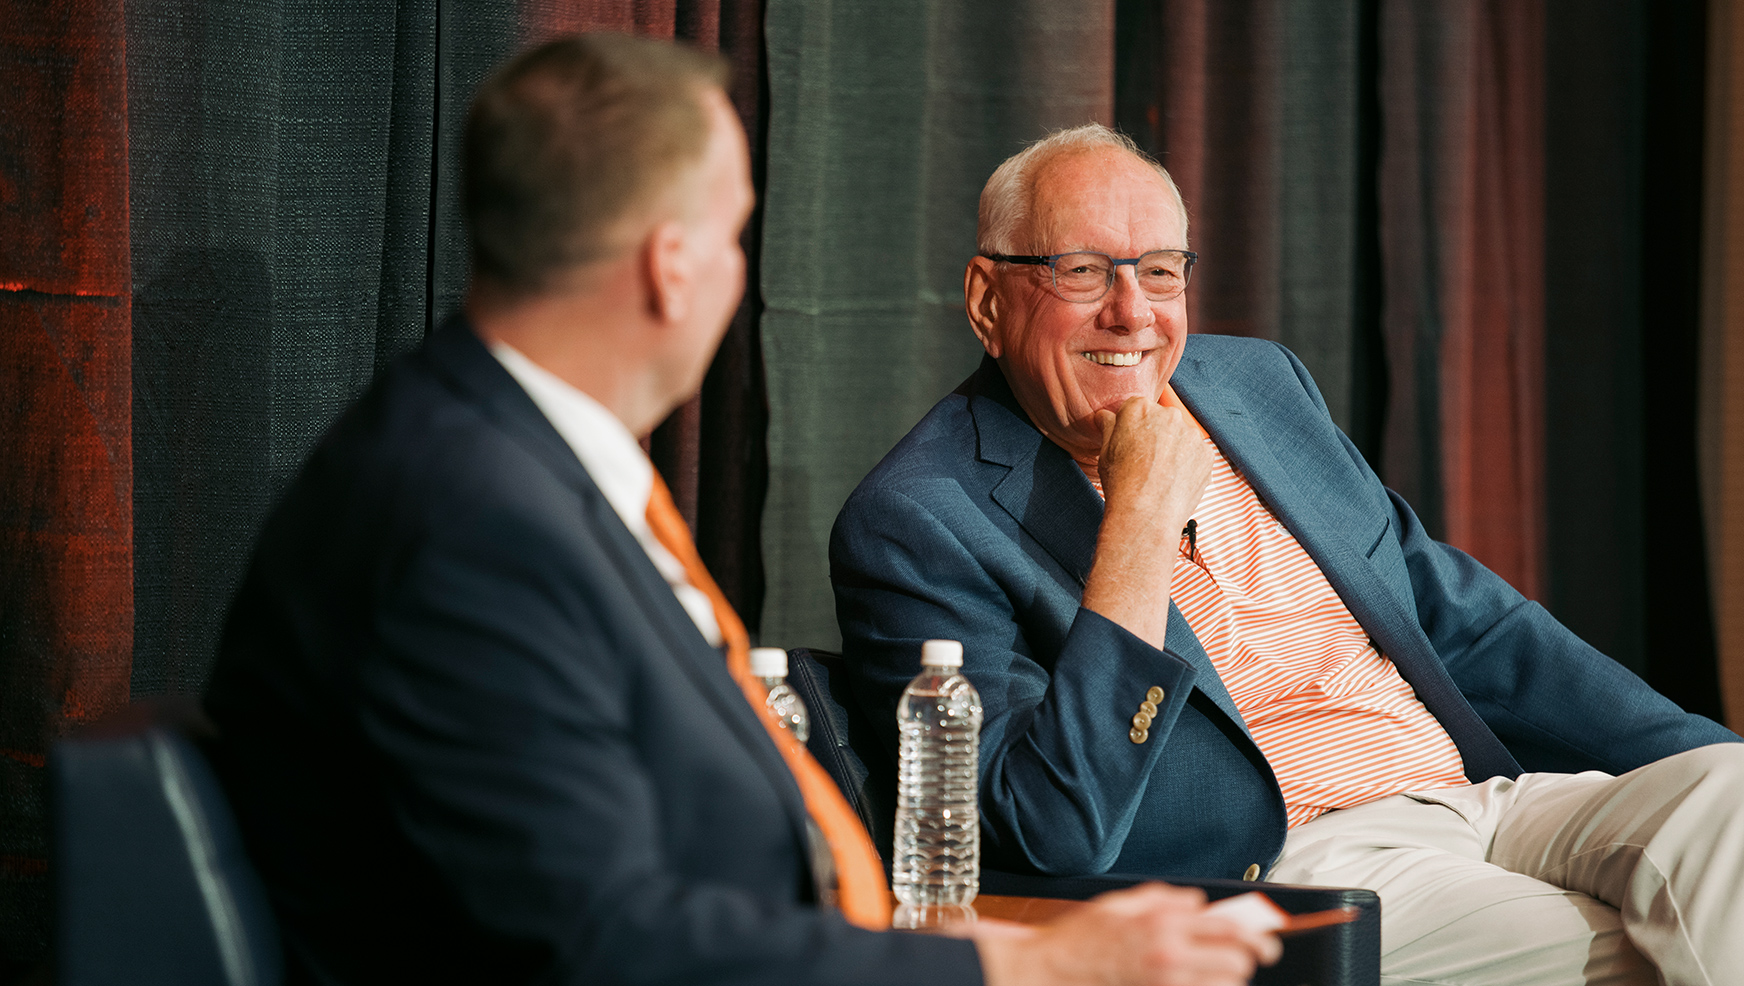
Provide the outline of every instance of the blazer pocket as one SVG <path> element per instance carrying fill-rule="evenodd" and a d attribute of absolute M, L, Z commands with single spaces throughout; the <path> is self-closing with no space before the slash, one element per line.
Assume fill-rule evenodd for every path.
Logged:
<path fill-rule="evenodd" d="M 1391 526 L 1390 518 L 1385 518 L 1379 531 L 1372 540 L 1365 553 L 1365 557 L 1372 559 L 1386 538 L 1390 530 Z"/>

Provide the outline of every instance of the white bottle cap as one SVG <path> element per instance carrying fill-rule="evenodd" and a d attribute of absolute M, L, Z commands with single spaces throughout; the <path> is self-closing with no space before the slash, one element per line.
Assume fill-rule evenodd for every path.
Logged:
<path fill-rule="evenodd" d="M 751 674 L 755 677 L 763 678 L 776 677 L 786 677 L 789 671 L 787 652 L 781 648 L 765 647 L 751 648 L 749 653 Z"/>
<path fill-rule="evenodd" d="M 961 667 L 963 662 L 963 648 L 961 643 L 955 640 L 936 639 L 925 641 L 922 646 L 921 662 L 924 666 L 954 668 Z"/>

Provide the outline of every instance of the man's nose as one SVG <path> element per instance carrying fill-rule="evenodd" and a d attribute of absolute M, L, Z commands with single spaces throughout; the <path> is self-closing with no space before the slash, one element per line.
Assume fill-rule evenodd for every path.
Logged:
<path fill-rule="evenodd" d="M 1103 329 L 1120 332 L 1131 332 L 1148 328 L 1155 320 L 1155 314 L 1150 302 L 1139 286 L 1135 267 L 1131 265 L 1120 265 L 1115 268 L 1114 280 L 1104 298 L 1099 323 Z"/>

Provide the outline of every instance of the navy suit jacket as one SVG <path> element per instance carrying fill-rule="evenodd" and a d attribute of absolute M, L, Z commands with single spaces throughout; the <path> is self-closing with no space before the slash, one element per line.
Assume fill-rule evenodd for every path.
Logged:
<path fill-rule="evenodd" d="M 863 931 L 816 907 L 804 804 L 786 765 L 737 686 L 565 442 L 463 322 L 455 320 L 382 376 L 322 441 L 269 519 L 226 625 L 206 704 L 222 733 L 214 758 L 285 930 L 293 982 L 844 983 L 980 981 L 974 946 L 964 941 Z"/>
<path fill-rule="evenodd" d="M 1059 874 L 1108 871 L 1237 878 L 1253 863 L 1267 869 L 1282 847 L 1286 813 L 1276 780 L 1193 632 L 1172 603 L 1163 651 L 1079 605 L 1102 517 L 1102 501 L 1076 464 L 1029 422 L 992 359 L 933 409 L 859 485 L 838 517 L 829 548 L 838 615 L 857 696 L 894 751 L 894 702 L 917 669 L 919 642 L 934 637 L 963 640 L 966 673 L 983 697 L 981 800 L 985 859 L 994 865 Z M 1472 781 L 1530 771 L 1625 771 L 1687 748 L 1740 738 L 1704 717 L 1686 714 L 1464 553 L 1429 538 L 1408 505 L 1385 487 L 1331 419 L 1305 368 L 1284 347 L 1265 341 L 1194 334 L 1170 382 L 1228 459 L 1311 556 L 1355 617 L 1453 739 Z M 1153 685 L 1166 691 L 1146 743 L 1130 742 L 1131 718 Z"/>

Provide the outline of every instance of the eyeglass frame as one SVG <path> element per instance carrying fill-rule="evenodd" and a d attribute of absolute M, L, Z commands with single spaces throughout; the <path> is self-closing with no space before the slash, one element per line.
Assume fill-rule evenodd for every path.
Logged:
<path fill-rule="evenodd" d="M 1149 299 L 1153 301 L 1170 301 L 1184 293 L 1190 281 L 1191 271 L 1200 257 L 1196 251 L 1171 248 L 1164 248 L 1150 251 L 1135 258 L 1119 259 L 1100 251 L 1086 250 L 1074 250 L 1051 255 L 1012 255 L 989 253 L 978 253 L 980 257 L 1000 263 L 1009 263 L 1047 267 L 1050 274 L 1050 283 L 1055 296 L 1068 303 L 1091 304 L 1101 301 L 1112 288 L 1119 266 L 1133 266 L 1136 272 L 1138 263 L 1150 254 L 1167 252 L 1180 254 L 1187 260 L 1182 273 L 1182 285 L 1181 292 L 1164 299 Z M 1057 270 L 1055 266 L 1060 258 L 1077 254 L 1090 254 L 1103 257 L 1110 262 L 1109 273 L 1102 292 L 1094 298 L 1079 300 L 1068 299 L 1060 291 L 1057 281 Z"/>

